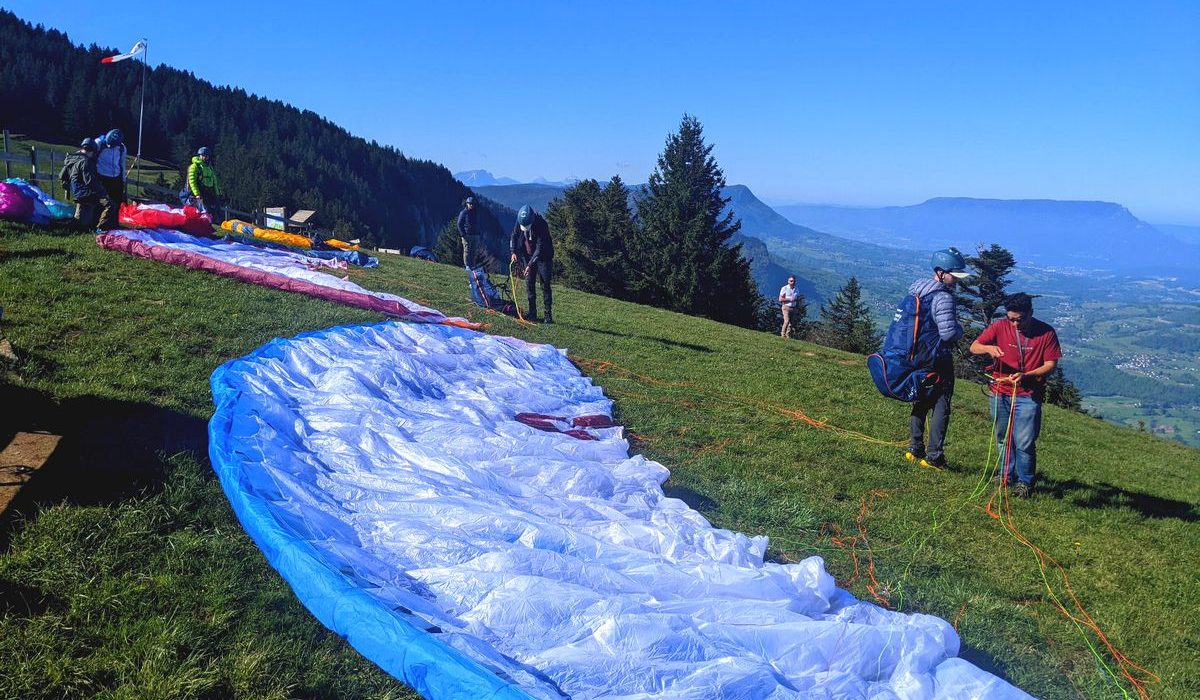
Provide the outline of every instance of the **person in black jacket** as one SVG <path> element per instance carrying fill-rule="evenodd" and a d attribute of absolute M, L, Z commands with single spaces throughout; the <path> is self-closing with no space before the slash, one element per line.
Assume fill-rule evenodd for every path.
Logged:
<path fill-rule="evenodd" d="M 94 140 L 88 137 L 82 141 L 79 151 L 66 156 L 59 177 L 64 192 L 68 192 L 76 204 L 75 220 L 78 227 L 84 230 L 96 228 L 99 211 L 99 204 L 102 198 L 107 196 L 99 177 L 96 164 L 98 148 Z"/>
<path fill-rule="evenodd" d="M 469 269 L 474 267 L 480 243 L 480 232 L 474 196 L 468 196 L 464 202 L 464 206 L 457 217 L 457 229 L 462 241 L 464 267 Z"/>
<path fill-rule="evenodd" d="M 511 262 L 516 264 L 519 258 L 523 261 L 528 303 L 528 318 L 537 322 L 536 295 L 536 279 L 540 277 L 545 311 L 545 323 L 550 324 L 554 323 L 552 312 L 551 274 L 553 258 L 553 246 L 547 221 L 530 206 L 525 205 L 518 212 L 516 225 L 512 232 L 510 240 Z"/>

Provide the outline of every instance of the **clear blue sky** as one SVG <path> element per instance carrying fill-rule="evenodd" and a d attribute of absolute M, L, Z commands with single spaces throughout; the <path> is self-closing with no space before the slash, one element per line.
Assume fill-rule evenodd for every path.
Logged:
<path fill-rule="evenodd" d="M 18 2 L 3 3 L 23 18 L 63 30 L 77 42 L 127 48 L 144 35 L 150 39 L 150 59 L 318 112 L 356 134 L 397 146 L 409 155 L 439 161 L 454 171 L 478 168 L 522 180 L 621 176 L 628 182 L 644 182 L 665 139 L 685 112 L 698 116 L 730 183 L 746 184 L 771 203 L 912 204 L 934 196 L 1116 200 L 1149 222 L 1200 224 L 1200 1 L 1171 2 L 624 2 L 279 2 Z"/>

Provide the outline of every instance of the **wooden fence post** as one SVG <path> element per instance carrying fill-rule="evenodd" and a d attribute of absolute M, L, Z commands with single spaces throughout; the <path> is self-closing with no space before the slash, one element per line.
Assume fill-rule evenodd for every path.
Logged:
<path fill-rule="evenodd" d="M 56 197 L 56 179 L 54 176 L 56 171 L 55 168 L 55 151 L 51 150 L 49 154 L 50 180 L 50 194 L 52 198 Z"/>

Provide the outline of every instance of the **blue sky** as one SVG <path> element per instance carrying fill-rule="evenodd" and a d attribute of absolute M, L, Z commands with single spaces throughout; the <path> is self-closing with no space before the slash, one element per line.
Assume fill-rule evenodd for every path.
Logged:
<path fill-rule="evenodd" d="M 857 205 L 913 204 L 935 196 L 1115 200 L 1150 222 L 1200 224 L 1200 2 L 628 2 L 400 3 L 260 2 L 50 3 L 21 0 L 2 5 L 27 20 L 64 30 L 76 41 L 126 49 L 144 35 L 150 39 L 150 60 L 318 112 L 357 134 L 445 164 L 453 171 L 481 168 L 516 179 L 621 176 L 628 182 L 644 182 L 666 137 L 685 112 L 698 116 L 730 183 L 746 184 L 771 203 L 817 202 Z"/>

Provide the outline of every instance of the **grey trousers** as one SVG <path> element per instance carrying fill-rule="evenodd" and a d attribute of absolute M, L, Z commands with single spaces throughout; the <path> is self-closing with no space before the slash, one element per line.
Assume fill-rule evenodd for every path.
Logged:
<path fill-rule="evenodd" d="M 473 268 L 476 263 L 476 257 L 479 249 L 481 236 L 477 235 L 459 237 L 463 247 L 463 259 L 465 268 Z"/>
<path fill-rule="evenodd" d="M 936 367 L 943 380 L 937 391 L 925 399 L 912 404 L 910 419 L 910 436 L 909 451 L 918 457 L 925 457 L 933 461 L 944 456 L 944 442 L 950 419 L 952 398 L 954 386 L 954 373 L 952 364 Z M 929 433 L 927 446 L 924 439 L 927 418 L 932 411 L 932 417 L 929 421 Z"/>

